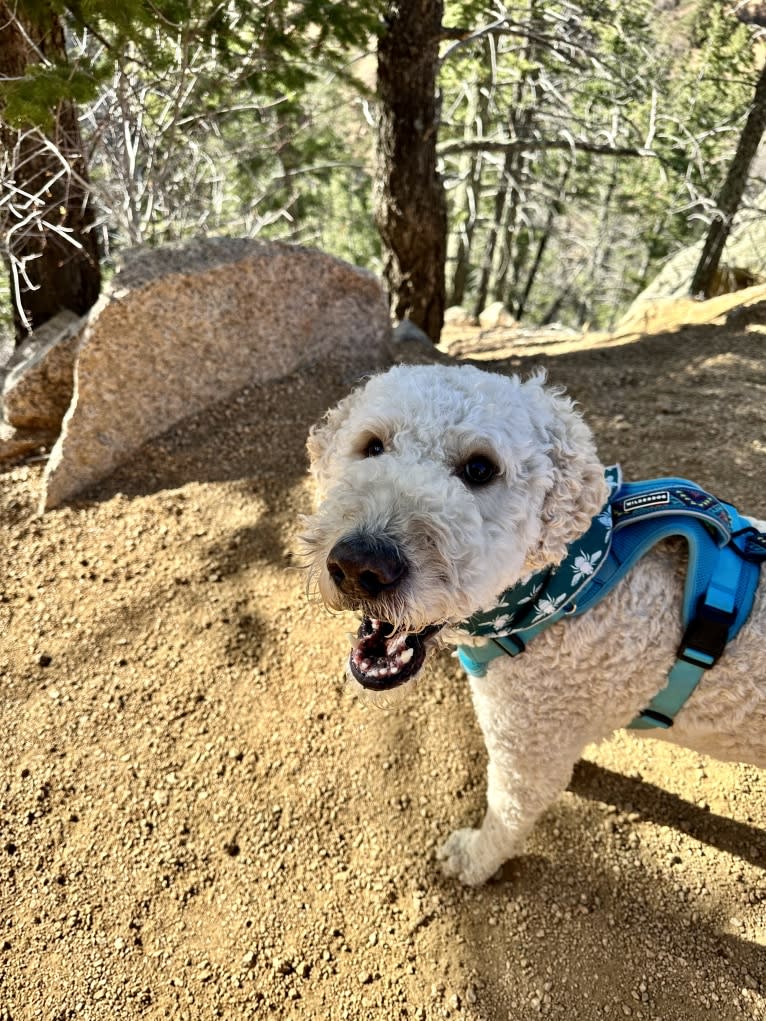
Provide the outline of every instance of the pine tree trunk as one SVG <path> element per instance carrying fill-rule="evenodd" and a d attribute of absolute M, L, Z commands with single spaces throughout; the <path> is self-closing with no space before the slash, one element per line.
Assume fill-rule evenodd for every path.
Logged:
<path fill-rule="evenodd" d="M 500 179 L 494 200 L 492 222 L 485 243 L 480 276 L 474 303 L 474 313 L 477 318 L 484 309 L 486 305 L 496 245 L 499 234 L 503 226 L 503 214 L 506 204 L 509 191 L 512 186 L 512 171 L 515 161 L 515 154 L 510 150 L 505 155 Z"/>
<path fill-rule="evenodd" d="M 492 294 L 495 301 L 501 301 L 511 310 L 511 296 L 508 281 L 508 274 L 513 268 L 513 275 L 516 279 L 524 258 L 524 246 L 519 237 L 519 222 L 522 205 L 522 185 L 527 175 L 528 158 L 522 152 L 517 160 L 506 207 L 506 212 L 494 269 L 494 281 L 492 287 Z"/>
<path fill-rule="evenodd" d="M 453 193 L 453 221 L 456 225 L 448 242 L 453 239 L 454 248 L 452 280 L 448 299 L 450 305 L 462 305 L 471 267 L 471 255 L 473 238 L 477 220 L 479 197 L 483 167 L 483 152 L 465 154 L 461 160 L 461 183 Z M 478 123 L 480 132 L 485 120 L 487 104 L 487 93 L 476 82 L 472 88 L 472 99 L 466 118 L 463 138 L 468 142 L 474 138 Z M 448 264 L 450 259 L 448 246 Z"/>
<path fill-rule="evenodd" d="M 52 112 L 53 127 L 46 137 L 34 129 L 17 130 L 0 119 L 0 156 L 3 166 L 3 191 L 19 188 L 19 199 L 9 204 L 16 212 L 4 212 L 0 226 L 7 245 L 7 259 L 10 265 L 17 342 L 65 308 L 83 315 L 97 299 L 101 282 L 98 250 L 88 176 L 76 110 L 70 101 L 61 101 Z M 23 77 L 28 65 L 40 60 L 30 43 L 52 62 L 66 60 L 65 38 L 61 22 L 48 4 L 34 17 L 9 4 L 0 2 L 0 77 Z M 38 195 L 40 202 L 36 209 L 24 208 L 24 195 Z"/>
<path fill-rule="evenodd" d="M 385 30 L 378 43 L 377 93 L 379 102 L 375 194 L 375 216 L 385 251 L 384 271 L 393 312 L 398 320 L 408 317 L 437 343 L 443 323 L 447 229 L 446 198 L 437 170 L 436 149 L 438 125 L 438 105 L 436 89 L 443 0 L 396 0 L 388 5 Z"/>
<path fill-rule="evenodd" d="M 516 228 L 520 210 L 522 181 L 526 173 L 527 156 L 522 152 L 509 151 L 505 157 L 494 205 L 494 219 L 487 238 L 475 306 L 475 315 L 479 315 L 486 303 L 491 285 L 495 300 L 503 300 L 507 274 L 516 240 Z M 509 121 L 513 138 L 523 138 L 531 135 L 535 117 L 534 97 L 540 70 L 537 60 L 537 45 L 534 37 L 538 26 L 537 0 L 530 0 L 527 17 L 530 34 L 525 45 L 522 70 L 514 89 Z M 526 106 L 524 102 L 528 90 L 531 94 Z"/>
<path fill-rule="evenodd" d="M 605 291 L 605 270 L 609 263 L 613 246 L 613 234 L 610 222 L 613 202 L 619 179 L 619 160 L 613 160 L 610 176 L 604 192 L 595 241 L 591 254 L 587 277 L 588 281 L 585 287 L 581 289 L 578 316 L 578 325 L 582 326 L 592 320 L 597 297 Z"/>
<path fill-rule="evenodd" d="M 717 209 L 706 239 L 700 259 L 694 273 L 690 287 L 690 294 L 709 297 L 712 283 L 720 262 L 724 247 L 747 184 L 750 169 L 766 127 L 766 63 L 761 71 L 756 87 L 753 102 L 725 180 L 716 201 Z"/>
<path fill-rule="evenodd" d="M 522 293 L 514 312 L 516 319 L 520 321 L 523 319 L 532 289 L 536 280 L 547 246 L 552 235 L 554 223 L 564 210 L 567 185 L 572 168 L 571 162 L 567 167 L 559 185 L 559 195 L 551 201 L 548 211 L 545 227 L 538 241 L 533 261 Z"/>

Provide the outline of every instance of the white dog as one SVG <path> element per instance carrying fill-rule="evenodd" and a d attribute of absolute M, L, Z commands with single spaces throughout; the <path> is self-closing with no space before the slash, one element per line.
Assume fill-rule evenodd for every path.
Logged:
<path fill-rule="evenodd" d="M 364 620 L 349 659 L 349 675 L 367 691 L 388 691 L 414 681 L 437 642 L 486 645 L 487 638 L 468 638 L 460 625 L 479 611 L 492 610 L 501 593 L 544 568 L 559 564 L 606 504 L 608 489 L 591 433 L 569 399 L 545 385 L 541 374 L 524 382 L 465 366 L 396 366 L 342 400 L 311 433 L 308 445 L 319 501 L 303 536 L 312 574 L 328 607 L 359 610 Z M 454 831 L 439 852 L 445 871 L 472 885 L 484 882 L 509 858 L 519 853 L 534 822 L 566 786 L 584 747 L 630 722 L 665 684 L 678 648 L 686 559 L 682 543 L 669 541 L 648 552 L 606 598 L 583 616 L 563 619 L 538 636 L 523 655 L 494 658 L 483 677 L 471 677 L 473 700 L 489 753 L 487 809 L 481 828 Z M 672 727 L 652 734 L 716 757 L 766 766 L 766 602 L 761 585 L 747 623 L 678 714 Z"/>

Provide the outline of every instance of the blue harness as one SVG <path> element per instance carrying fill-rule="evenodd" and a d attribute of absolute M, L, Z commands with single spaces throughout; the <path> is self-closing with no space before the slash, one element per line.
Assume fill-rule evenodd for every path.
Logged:
<path fill-rule="evenodd" d="M 502 655 L 519 656 L 533 638 L 566 616 L 579 616 L 603 600 L 641 557 L 664 538 L 683 537 L 688 543 L 688 565 L 682 609 L 683 636 L 666 685 L 629 725 L 630 729 L 669 728 L 705 672 L 712 667 L 749 617 L 759 579 L 760 563 L 766 560 L 766 533 L 759 532 L 732 505 L 724 503 L 687 480 L 672 477 L 624 484 L 618 466 L 605 469 L 611 492 L 605 507 L 593 520 L 588 532 L 568 548 L 568 555 L 560 565 L 545 570 L 504 592 L 493 611 L 476 614 L 461 625 L 461 629 L 474 637 L 487 637 L 486 645 L 458 645 L 458 656 L 464 669 L 473 676 L 484 676 L 489 662 Z"/>

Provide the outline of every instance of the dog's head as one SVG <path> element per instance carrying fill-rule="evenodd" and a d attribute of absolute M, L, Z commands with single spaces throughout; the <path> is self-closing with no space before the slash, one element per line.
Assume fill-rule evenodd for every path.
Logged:
<path fill-rule="evenodd" d="M 306 521 L 303 544 L 312 575 L 328 607 L 358 610 L 364 618 L 349 661 L 350 674 L 366 688 L 378 691 L 397 687 L 418 675 L 439 630 L 492 607 L 503 591 L 539 568 L 562 561 L 569 543 L 585 532 L 606 499 L 606 486 L 591 434 L 568 398 L 545 385 L 542 373 L 525 380 L 488 373 L 470 366 L 398 366 L 372 379 L 341 402 L 310 433 L 308 448 L 317 491 L 317 512 Z"/>

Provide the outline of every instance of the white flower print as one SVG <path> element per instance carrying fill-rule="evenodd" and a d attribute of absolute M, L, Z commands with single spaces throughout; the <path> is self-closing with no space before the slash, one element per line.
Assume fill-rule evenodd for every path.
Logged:
<path fill-rule="evenodd" d="M 509 615 L 501 615 L 492 622 L 492 628 L 495 633 L 500 633 L 509 626 L 513 618 Z"/>
<path fill-rule="evenodd" d="M 555 613 L 568 598 L 568 593 L 565 592 L 555 596 L 543 596 L 539 601 L 535 609 L 535 615 L 531 622 L 533 624 Z"/>
<path fill-rule="evenodd" d="M 540 591 L 542 586 L 536 586 L 529 594 L 517 600 L 515 605 L 520 606 L 526 604 L 530 602 L 537 597 Z"/>
<path fill-rule="evenodd" d="M 619 466 L 615 465 L 607 469 L 605 477 L 607 483 L 610 489 L 610 495 L 619 489 L 622 483 L 622 474 Z"/>
<path fill-rule="evenodd" d="M 574 584 L 578 584 L 583 579 L 589 577 L 594 573 L 595 569 L 603 554 L 603 550 L 598 550 L 591 553 L 586 553 L 580 552 L 574 559 L 572 580 Z"/>

